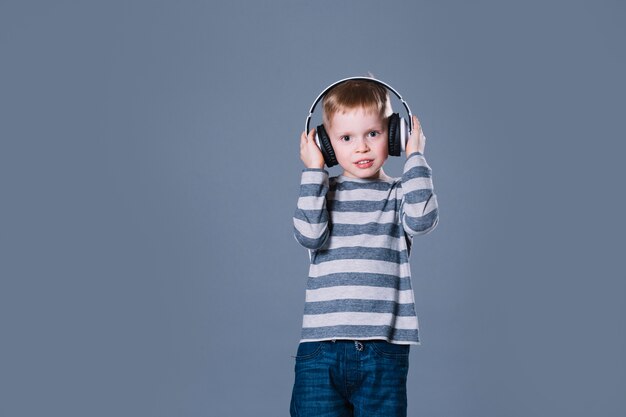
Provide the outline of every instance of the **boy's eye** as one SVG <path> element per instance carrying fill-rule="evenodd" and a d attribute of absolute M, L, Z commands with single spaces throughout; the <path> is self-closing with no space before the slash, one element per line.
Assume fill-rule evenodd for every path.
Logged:
<path fill-rule="evenodd" d="M 380 132 L 376 131 L 371 131 L 370 133 L 369 131 L 368 137 L 376 137 L 380 135 Z"/>
<path fill-rule="evenodd" d="M 340 141 L 347 142 L 351 141 L 350 140 L 350 136 L 345 135 L 340 137 Z"/>

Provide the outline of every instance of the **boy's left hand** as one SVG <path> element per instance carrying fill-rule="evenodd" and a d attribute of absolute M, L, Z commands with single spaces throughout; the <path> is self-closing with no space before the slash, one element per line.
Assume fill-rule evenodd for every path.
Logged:
<path fill-rule="evenodd" d="M 412 131 L 406 145 L 406 154 L 408 158 L 412 153 L 417 152 L 424 154 L 425 145 L 426 139 L 421 128 L 421 125 L 416 115 L 412 115 L 413 127 Z"/>

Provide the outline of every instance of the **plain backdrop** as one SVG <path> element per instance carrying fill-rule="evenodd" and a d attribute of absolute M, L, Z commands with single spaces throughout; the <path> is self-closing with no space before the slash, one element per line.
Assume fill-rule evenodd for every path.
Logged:
<path fill-rule="evenodd" d="M 0 1 L 0 411 L 1 417 L 80 417 L 287 416 L 303 307 L 308 256 L 291 234 L 301 168 L 298 143 L 310 105 L 321 90 L 338 79 L 370 72 L 398 89 L 421 120 L 428 140 L 426 151 L 440 205 L 440 224 L 432 234 L 416 239 L 411 260 L 422 344 L 412 349 L 409 382 L 409 415 L 433 417 L 622 416 L 626 415 L 626 315 L 624 145 L 626 50 L 626 5 L 620 1 L 66 1 Z M 386 172 L 400 175 L 402 158 L 392 159 Z"/>

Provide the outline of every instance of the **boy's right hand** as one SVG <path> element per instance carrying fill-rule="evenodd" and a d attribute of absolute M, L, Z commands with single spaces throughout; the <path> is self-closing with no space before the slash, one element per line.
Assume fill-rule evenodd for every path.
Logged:
<path fill-rule="evenodd" d="M 311 129 L 307 137 L 306 131 L 302 131 L 300 146 L 300 157 L 306 168 L 313 169 L 323 169 L 325 162 L 322 154 L 315 140 L 315 129 Z"/>

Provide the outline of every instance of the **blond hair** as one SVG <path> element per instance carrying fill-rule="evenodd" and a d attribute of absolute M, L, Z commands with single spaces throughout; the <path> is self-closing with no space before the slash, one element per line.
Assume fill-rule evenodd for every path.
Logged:
<path fill-rule="evenodd" d="M 360 80 L 348 80 L 334 87 L 325 94 L 323 100 L 323 122 L 326 128 L 330 128 L 330 122 L 335 113 L 340 112 L 344 113 L 359 107 L 379 114 L 382 119 L 387 118 L 392 114 L 392 110 L 387 89 L 384 86 L 373 81 Z"/>

